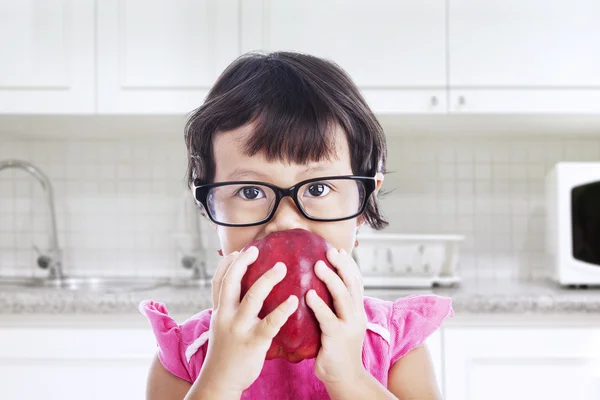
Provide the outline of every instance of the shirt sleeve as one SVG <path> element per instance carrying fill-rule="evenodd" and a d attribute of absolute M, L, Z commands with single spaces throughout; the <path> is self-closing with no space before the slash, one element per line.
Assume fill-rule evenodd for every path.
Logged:
<path fill-rule="evenodd" d="M 185 334 L 183 326 L 178 324 L 174 319 L 170 317 L 164 304 L 148 300 L 142 302 L 139 306 L 139 311 L 147 317 L 150 323 L 157 342 L 158 352 L 158 358 L 165 369 L 179 378 L 187 381 L 193 383 L 192 373 L 189 364 L 185 357 L 185 353 L 187 346 Z M 202 348 L 198 350 L 202 353 Z M 202 358 L 204 354 L 199 354 Z"/>
<path fill-rule="evenodd" d="M 399 359 L 412 350 L 422 345 L 432 333 L 439 329 L 446 317 L 453 317 L 452 298 L 435 295 L 414 295 L 401 298 L 393 302 L 389 323 L 391 340 L 390 341 L 390 368 Z"/>

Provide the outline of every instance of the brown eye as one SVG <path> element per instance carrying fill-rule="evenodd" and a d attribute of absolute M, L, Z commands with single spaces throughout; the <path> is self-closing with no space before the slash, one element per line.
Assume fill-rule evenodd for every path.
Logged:
<path fill-rule="evenodd" d="M 308 186 L 307 190 L 308 194 L 312 197 L 321 197 L 329 193 L 330 189 L 328 186 L 322 183 L 316 183 Z"/>
<path fill-rule="evenodd" d="M 263 192 L 260 188 L 256 187 L 243 187 L 238 190 L 237 195 L 243 198 L 243 199 L 252 200 L 260 198 L 265 197 Z"/>

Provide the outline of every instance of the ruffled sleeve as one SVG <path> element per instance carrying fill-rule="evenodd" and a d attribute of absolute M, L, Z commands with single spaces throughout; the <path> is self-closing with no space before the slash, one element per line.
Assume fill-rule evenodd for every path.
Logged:
<path fill-rule="evenodd" d="M 148 300 L 140 303 L 138 310 L 148 318 L 157 341 L 158 353 L 158 358 L 165 369 L 179 378 L 193 383 L 199 373 L 204 357 L 208 335 L 210 316 L 210 310 L 206 310 L 187 320 L 181 326 L 169 315 L 164 304 Z"/>
<path fill-rule="evenodd" d="M 390 366 L 409 352 L 423 344 L 429 336 L 439 329 L 446 317 L 453 317 L 452 298 L 435 295 L 411 295 L 399 299 L 393 302 L 389 323 L 390 331 Z"/>

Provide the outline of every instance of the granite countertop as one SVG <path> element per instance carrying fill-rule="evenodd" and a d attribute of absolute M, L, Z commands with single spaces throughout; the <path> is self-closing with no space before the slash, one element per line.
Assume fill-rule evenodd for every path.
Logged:
<path fill-rule="evenodd" d="M 453 301 L 453 307 L 456 314 L 492 314 L 496 313 L 523 314 L 529 313 L 542 314 L 600 313 L 600 289 L 562 289 L 555 283 L 547 281 L 506 281 L 464 281 L 456 288 L 446 288 L 402 290 L 383 290 L 367 289 L 364 295 L 390 300 L 413 294 L 434 294 L 451 297 Z M 40 288 L 0 290 L 0 314 L 119 314 L 136 313 L 140 301 L 148 299 L 165 303 L 170 313 L 191 314 L 211 306 L 211 293 L 209 287 L 191 288 L 162 287 L 150 290 L 133 292 L 116 291 L 112 292 L 71 291 L 45 288 Z"/>

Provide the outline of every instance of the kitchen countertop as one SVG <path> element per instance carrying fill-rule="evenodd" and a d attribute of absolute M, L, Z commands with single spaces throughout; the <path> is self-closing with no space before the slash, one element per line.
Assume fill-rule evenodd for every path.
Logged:
<path fill-rule="evenodd" d="M 445 288 L 401 290 L 383 290 L 367 289 L 364 295 L 390 300 L 413 294 L 435 294 L 452 298 L 455 314 L 547 314 L 600 313 L 600 288 L 580 289 L 565 289 L 550 281 L 520 281 L 498 280 L 496 281 L 464 281 L 456 288 Z M 13 289 L 0 291 L 0 314 L 117 314 L 138 313 L 137 308 L 140 301 L 148 299 L 165 303 L 170 313 L 185 314 L 191 315 L 211 306 L 210 287 L 189 288 L 161 287 L 152 290 L 133 292 L 113 292 L 71 291 L 45 288 Z"/>

